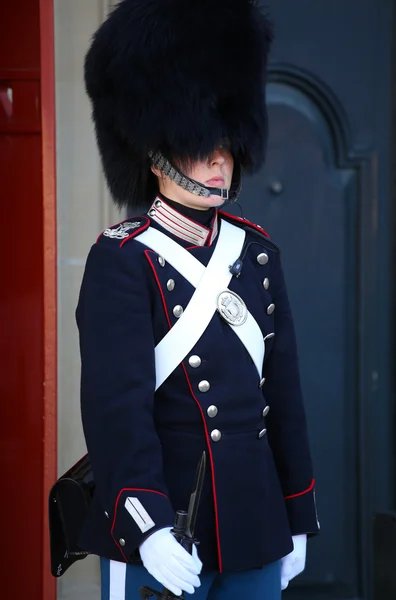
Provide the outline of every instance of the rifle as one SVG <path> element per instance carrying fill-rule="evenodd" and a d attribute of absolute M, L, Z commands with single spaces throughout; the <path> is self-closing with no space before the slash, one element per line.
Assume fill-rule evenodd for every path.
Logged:
<path fill-rule="evenodd" d="M 195 526 L 204 479 L 206 464 L 206 454 L 204 451 L 198 465 L 194 484 L 193 491 L 190 497 L 188 512 L 180 510 L 176 512 L 176 516 L 174 526 L 171 532 L 179 543 L 192 555 L 193 544 L 199 544 L 199 541 L 194 538 Z M 143 600 L 148 600 L 153 597 L 159 600 L 171 600 L 184 598 L 184 594 L 178 597 L 164 587 L 161 593 L 147 586 L 139 588 L 139 593 Z"/>
<path fill-rule="evenodd" d="M 80 548 L 77 543 L 78 535 L 89 508 L 95 489 L 95 484 L 89 458 L 87 454 L 58 480 L 51 489 L 49 495 L 49 521 L 51 556 L 51 572 L 54 577 L 61 577 L 69 567 L 77 561 L 85 558 L 89 553 Z M 172 532 L 178 542 L 191 554 L 194 543 L 199 543 L 194 537 L 195 525 L 206 466 L 206 453 L 203 452 L 197 470 L 194 487 L 190 499 L 188 511 L 177 511 L 174 525 Z M 143 600 L 149 599 L 154 596 L 162 600 L 171 600 L 177 597 L 169 591 L 164 590 L 161 594 L 149 588 L 141 588 L 140 593 Z"/>

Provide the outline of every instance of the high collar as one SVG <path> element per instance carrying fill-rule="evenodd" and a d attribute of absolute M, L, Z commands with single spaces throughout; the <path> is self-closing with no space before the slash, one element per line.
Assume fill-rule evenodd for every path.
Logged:
<path fill-rule="evenodd" d="M 181 239 L 197 246 L 210 246 L 216 238 L 218 233 L 218 217 L 216 209 L 212 222 L 209 228 L 184 215 L 166 202 L 162 197 L 157 196 L 150 208 L 148 214 L 152 219 L 173 235 Z"/>

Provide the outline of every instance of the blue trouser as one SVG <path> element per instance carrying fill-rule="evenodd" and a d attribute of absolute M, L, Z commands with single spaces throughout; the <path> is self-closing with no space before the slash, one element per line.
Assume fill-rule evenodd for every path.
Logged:
<path fill-rule="evenodd" d="M 194 595 L 185 594 L 186 599 L 197 600 L 243 600 L 247 599 L 268 600 L 281 600 L 280 560 L 268 565 L 261 569 L 223 574 L 216 572 L 205 573 L 200 576 L 201 582 L 201 587 L 197 589 Z M 101 559 L 101 600 L 141 600 L 138 589 L 142 586 L 149 586 L 161 592 L 161 586 L 143 567 L 111 562 L 106 559 Z"/>

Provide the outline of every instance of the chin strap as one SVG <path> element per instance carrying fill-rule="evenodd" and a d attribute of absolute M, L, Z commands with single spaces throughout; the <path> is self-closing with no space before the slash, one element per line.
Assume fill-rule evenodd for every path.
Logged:
<path fill-rule="evenodd" d="M 160 151 L 155 152 L 150 152 L 149 156 L 153 165 L 157 167 L 163 174 L 187 191 L 201 197 L 208 197 L 212 195 L 219 196 L 223 201 L 222 205 L 235 202 L 238 197 L 242 187 L 242 183 L 241 170 L 239 166 L 235 166 L 233 179 L 230 190 L 223 188 L 218 188 L 208 187 L 190 178 L 183 174 L 166 159 Z"/>

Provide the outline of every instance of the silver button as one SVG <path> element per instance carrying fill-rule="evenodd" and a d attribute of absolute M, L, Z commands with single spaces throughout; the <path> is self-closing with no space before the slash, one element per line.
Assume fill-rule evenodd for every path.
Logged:
<path fill-rule="evenodd" d="M 262 253 L 257 256 L 257 261 L 260 265 L 264 265 L 268 263 L 269 258 L 267 254 L 266 253 Z"/>
<path fill-rule="evenodd" d="M 162 202 L 159 200 L 158 200 L 155 202 L 155 206 L 158 208 L 160 208 L 162 206 Z"/>
<path fill-rule="evenodd" d="M 267 429 L 264 429 L 260 431 L 258 435 L 259 440 L 260 439 L 263 438 L 266 434 L 267 433 Z"/>
<path fill-rule="evenodd" d="M 196 355 L 192 355 L 189 359 L 189 365 L 193 368 L 197 368 L 201 366 L 202 362 L 201 358 L 200 357 Z"/>
<path fill-rule="evenodd" d="M 265 378 L 262 378 L 259 384 L 259 388 L 262 388 L 266 380 Z"/>
<path fill-rule="evenodd" d="M 119 543 L 123 548 L 126 544 L 126 543 L 124 539 L 122 537 L 119 541 Z"/>
<path fill-rule="evenodd" d="M 161 267 L 164 267 L 166 263 L 165 264 L 165 259 L 161 256 L 159 256 L 158 259 L 158 261 Z"/>
<path fill-rule="evenodd" d="M 156 215 L 156 211 L 155 209 L 151 209 L 149 212 L 150 217 L 151 216 L 155 216 Z"/>
<path fill-rule="evenodd" d="M 216 406 L 212 405 L 207 409 L 207 413 L 210 418 L 212 418 L 216 417 L 218 413 L 218 409 Z"/>
<path fill-rule="evenodd" d="M 271 333 L 267 335 L 264 338 L 264 342 L 275 337 L 275 333 Z"/>
<path fill-rule="evenodd" d="M 109 518 L 109 515 L 107 511 L 104 512 L 106 513 L 104 513 L 107 518 Z"/>
<path fill-rule="evenodd" d="M 222 436 L 220 431 L 216 429 L 211 432 L 211 439 L 215 442 L 216 442 L 220 441 L 221 437 Z"/>
<path fill-rule="evenodd" d="M 262 413 L 262 416 L 265 418 L 268 414 L 270 410 L 270 406 L 267 405 L 264 409 Z"/>
<path fill-rule="evenodd" d="M 199 391 L 204 392 L 202 393 L 208 392 L 210 388 L 210 384 L 208 381 L 204 380 L 198 384 L 198 387 Z"/>
<path fill-rule="evenodd" d="M 275 311 L 275 304 L 270 304 L 267 309 L 267 314 L 270 315 Z"/>
<path fill-rule="evenodd" d="M 173 312 L 173 313 L 176 318 L 180 318 L 183 313 L 184 310 L 182 306 L 178 305 L 174 307 Z"/>
<path fill-rule="evenodd" d="M 263 285 L 266 290 L 268 290 L 270 285 L 270 282 L 268 278 L 265 278 L 263 282 Z"/>
<path fill-rule="evenodd" d="M 169 279 L 167 283 L 167 290 L 171 292 L 175 289 L 175 281 L 173 279 Z"/>

